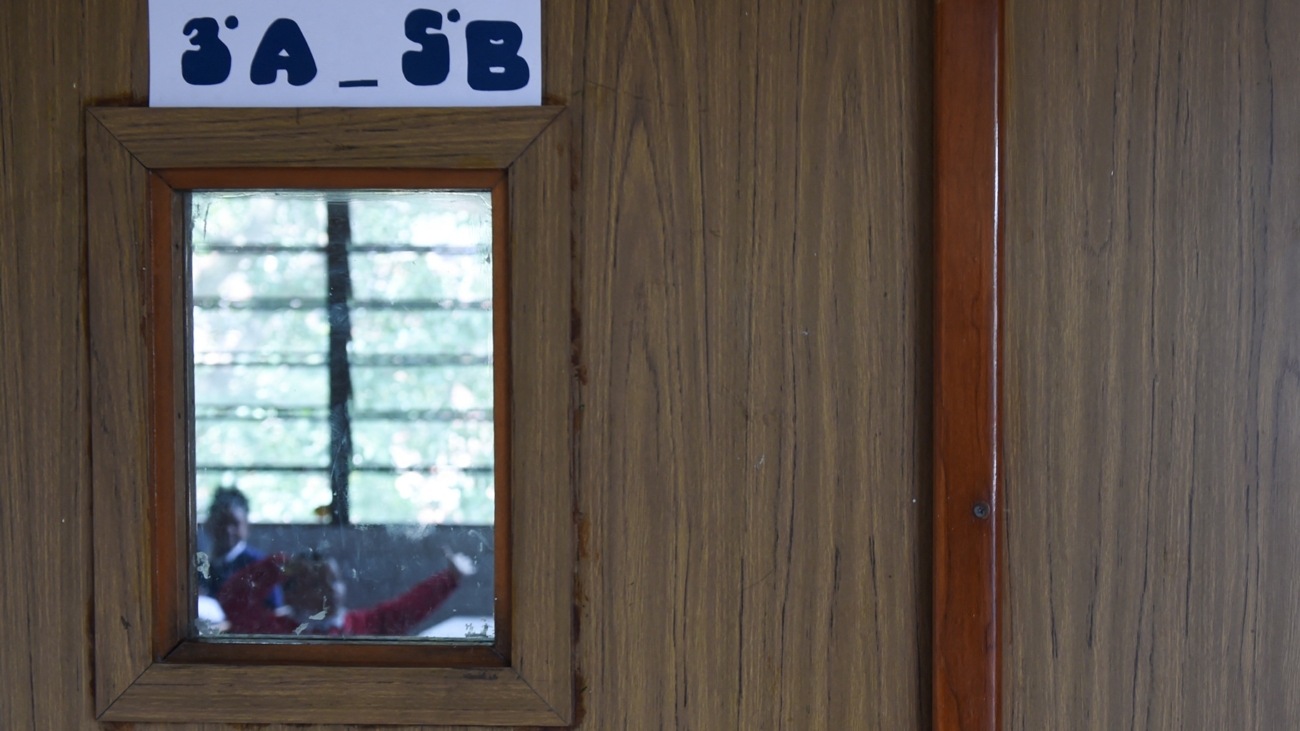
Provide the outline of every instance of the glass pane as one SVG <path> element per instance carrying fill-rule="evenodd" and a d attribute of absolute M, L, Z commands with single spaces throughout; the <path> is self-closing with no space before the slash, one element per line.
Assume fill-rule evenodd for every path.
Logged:
<path fill-rule="evenodd" d="M 352 311 L 352 336 L 351 351 L 360 355 L 397 354 L 432 354 L 490 356 L 493 350 L 492 315 L 491 310 L 432 311 L 358 308 Z"/>
<path fill-rule="evenodd" d="M 323 252 L 312 251 L 308 252 L 281 251 L 273 253 L 252 254 L 240 253 L 194 253 L 193 258 L 193 294 L 197 304 L 206 304 L 205 300 L 227 304 L 242 303 L 246 306 L 270 306 L 258 302 L 252 298 L 302 299 L 312 305 L 298 305 L 321 307 L 326 284 L 325 258 Z"/>
<path fill-rule="evenodd" d="M 196 532 L 194 562 L 198 598 L 193 632 L 211 638 L 261 635 L 352 637 L 381 636 L 488 642 L 494 634 L 495 407 L 491 195 L 486 191 L 216 191 L 192 193 L 191 278 Z"/>
<path fill-rule="evenodd" d="M 357 367 L 351 372 L 356 408 L 363 410 L 421 409 L 466 411 L 471 410 L 490 410 L 493 402 L 493 371 L 490 365 L 445 365 L 437 367 L 387 366 Z"/>
<path fill-rule="evenodd" d="M 421 524 L 493 525 L 494 521 L 494 475 L 490 472 L 468 472 L 453 470 L 389 473 L 364 473 L 356 476 L 353 483 L 353 520 L 358 523 L 392 524 L 406 521 L 406 516 L 414 512 Z"/>
<path fill-rule="evenodd" d="M 490 246 L 492 239 L 492 219 L 490 191 L 423 191 L 387 196 L 364 196 L 351 202 L 352 241 L 358 245 L 414 245 L 422 247 L 445 246 Z"/>
<path fill-rule="evenodd" d="M 327 515 L 331 498 L 329 474 L 327 470 L 305 471 L 269 471 L 214 469 L 200 469 L 196 476 L 196 505 L 200 508 L 199 523 L 206 522 L 217 489 L 238 487 L 248 498 L 249 506 L 247 520 L 254 527 L 265 524 L 319 524 Z"/>
<path fill-rule="evenodd" d="M 322 413 L 316 414 L 316 418 L 282 418 L 257 407 L 196 407 L 195 433 L 196 463 L 199 467 L 227 468 L 256 465 L 329 467 L 330 428 Z"/>
<path fill-rule="evenodd" d="M 390 302 L 407 302 L 425 301 L 434 303 L 459 302 L 471 307 L 489 308 L 492 293 L 489 244 L 456 250 L 446 250 L 438 253 L 409 251 L 389 253 L 372 252 L 352 255 L 351 264 L 354 297 L 361 301 L 384 300 Z"/>
<path fill-rule="evenodd" d="M 233 192 L 214 194 L 195 194 L 192 199 L 191 243 L 197 252 L 213 246 L 247 246 L 268 245 L 290 247 L 323 246 L 327 243 L 325 199 L 321 196 L 284 195 L 274 193 Z"/>
<path fill-rule="evenodd" d="M 328 371 L 325 367 L 257 366 L 233 365 L 195 365 L 194 377 L 197 406 L 254 406 L 284 410 L 296 408 L 323 408 L 321 404 L 328 404 Z"/>
<path fill-rule="evenodd" d="M 493 465 L 493 429 L 490 412 L 473 412 L 466 414 L 431 414 L 428 418 L 405 420 L 368 420 L 353 422 L 354 465 L 367 468 L 422 469 L 491 469 Z M 476 416 L 476 420 L 451 420 L 461 416 Z"/>
<path fill-rule="evenodd" d="M 266 311 L 195 307 L 193 315 L 194 321 L 193 345 L 197 362 L 206 364 L 229 362 L 254 362 L 269 363 L 291 361 L 285 355 L 306 353 L 323 354 L 328 350 L 329 319 L 325 309 Z M 324 363 L 323 358 L 317 358 L 317 364 Z"/>

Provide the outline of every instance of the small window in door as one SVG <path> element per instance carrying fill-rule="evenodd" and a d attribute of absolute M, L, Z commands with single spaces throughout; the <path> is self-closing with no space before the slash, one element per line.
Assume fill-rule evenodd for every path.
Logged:
<path fill-rule="evenodd" d="M 505 366 L 497 358 L 506 325 L 495 318 L 494 297 L 504 281 L 494 259 L 502 253 L 489 189 L 383 191 L 195 190 L 189 194 L 188 219 L 192 477 L 190 502 L 194 510 L 193 635 L 211 639 L 279 636 L 306 639 L 391 638 L 492 643 L 495 631 L 494 559 L 498 464 Z"/>

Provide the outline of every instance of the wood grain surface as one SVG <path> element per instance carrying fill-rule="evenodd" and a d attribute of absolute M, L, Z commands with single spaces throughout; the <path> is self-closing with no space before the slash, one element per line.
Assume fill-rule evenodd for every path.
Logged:
<path fill-rule="evenodd" d="M 534 107 L 462 109 L 390 109 L 386 110 L 322 109 L 200 109 L 103 107 L 94 110 L 95 117 L 147 167 L 151 169 L 208 166 L 237 167 L 241 166 L 292 165 L 307 167 L 462 167 L 492 169 L 508 167 L 518 155 L 559 114 L 559 107 Z M 367 141 L 363 148 L 357 141 L 362 136 Z"/>
<path fill-rule="evenodd" d="M 459 188 L 477 190 L 491 190 L 505 179 L 505 170 L 404 168 L 329 168 L 283 167 L 279 168 L 177 168 L 154 171 L 169 185 L 178 190 L 195 190 L 229 188 L 336 190 Z"/>
<path fill-rule="evenodd" d="M 934 267 L 935 271 L 934 436 L 934 650 L 933 673 L 934 728 L 938 731 L 997 731 L 999 725 L 998 524 L 1000 520 L 999 437 L 999 176 L 999 107 L 1002 6 L 1000 0 L 950 0 L 936 6 Z"/>
<path fill-rule="evenodd" d="M 931 13 L 929 3 L 715 2 L 604 0 L 588 4 L 578 203 L 576 357 L 579 379 L 580 699 L 585 729 L 851 729 L 928 727 L 929 302 Z"/>
<path fill-rule="evenodd" d="M 91 576 L 88 348 L 86 344 L 84 221 L 83 134 L 80 89 L 84 59 L 81 34 L 82 6 L 75 2 L 0 2 L 0 539 L 0 609 L 7 624 L 0 651 L 0 727 L 8 729 L 85 729 L 93 716 L 89 649 Z"/>
<path fill-rule="evenodd" d="M 1190 0 L 1182 2 L 1010 0 L 1006 348 L 1007 536 L 1011 571 L 1004 686 L 1008 729 L 1268 730 L 1300 728 L 1300 459 L 1300 250 L 1300 48 L 1300 4 L 1267 0 Z"/>
<path fill-rule="evenodd" d="M 190 444 L 194 444 L 190 375 L 193 371 L 192 310 L 185 306 L 190 288 L 187 261 L 190 255 L 187 231 L 191 222 L 187 196 L 175 195 L 175 191 L 157 175 L 148 175 L 150 259 L 147 330 L 150 366 L 150 391 L 154 395 L 149 416 L 153 449 L 151 515 L 153 530 L 153 581 L 158 585 L 169 585 L 170 591 L 153 591 L 153 661 L 163 659 L 189 631 L 194 589 L 189 585 L 191 548 L 189 527 L 192 513 Z M 92 383 L 103 377 L 92 368 Z M 92 401 L 92 422 L 99 402 Z M 92 353 L 96 334 L 92 326 Z M 88 211 L 95 207 L 88 197 Z M 92 298 L 91 310 L 97 309 Z M 92 452 L 92 466 L 97 465 Z"/>
<path fill-rule="evenodd" d="M 155 653 L 155 610 L 150 589 L 154 568 L 151 549 L 151 488 L 155 481 L 150 458 L 150 367 L 151 324 L 148 306 L 150 288 L 150 190 L 148 173 L 95 120 L 87 118 L 87 232 L 90 352 L 92 363 L 90 388 L 92 423 L 90 440 L 94 505 L 100 506 L 93 514 L 94 622 L 97 639 L 103 647 L 119 647 L 121 652 L 95 652 L 96 710 L 100 714 L 147 668 Z"/>
<path fill-rule="evenodd" d="M 568 103 L 574 156 L 574 341 L 576 459 L 578 729 L 928 728 L 928 707 L 929 269 L 930 3 L 547 1 L 547 97 Z M 1275 0 L 1009 2 L 1005 525 L 1009 562 L 1004 726 L 1009 729 L 1284 729 L 1300 727 L 1299 501 L 1300 333 L 1292 324 L 1300 278 L 1296 256 L 1300 6 Z M 91 546 L 89 393 L 83 105 L 143 103 L 147 92 L 144 0 L 15 0 L 0 5 L 0 525 L 0 607 L 7 624 L 0 660 L 0 727 L 95 730 L 91 587 L 97 546 Z M 135 724 L 134 731 L 224 731 L 228 726 Z"/>
<path fill-rule="evenodd" d="M 554 710 L 511 668 L 456 669 L 452 668 L 367 668 L 355 671 L 344 691 L 322 696 L 321 687 L 339 687 L 337 667 L 252 667 L 236 665 L 178 665 L 162 663 L 150 666 L 106 713 L 102 720 L 221 721 L 233 724 L 261 723 L 272 717 L 287 723 L 308 723 L 326 716 L 343 724 L 379 723 L 397 725 L 428 717 L 432 708 L 451 724 L 469 719 L 496 726 L 557 725 L 545 721 L 555 716 Z M 225 703 L 194 702 L 196 698 L 221 698 Z"/>
<path fill-rule="evenodd" d="M 575 728 L 788 729 L 921 728 L 929 727 L 930 285 L 932 10 L 928 3 L 684 2 L 546 0 L 546 96 L 567 104 L 571 144 L 573 307 L 570 322 L 577 512 Z M 6 728 L 96 729 L 91 689 L 88 419 L 82 259 L 81 105 L 142 103 L 147 93 L 144 0 L 19 2 L 5 6 L 3 104 L 0 108 L 6 169 L 1 327 L 32 346 L 4 355 L 4 428 L 18 446 L 4 476 L 43 487 L 42 496 L 5 490 L 4 543 L 27 561 L 5 575 L 4 607 L 26 622 L 3 654 L 5 679 L 31 686 L 2 692 Z M 227 726 L 140 724 L 133 731 L 216 731 Z"/>
<path fill-rule="evenodd" d="M 510 247 L 510 346 L 506 353 L 515 368 L 510 405 L 513 482 L 509 525 L 513 527 L 509 570 L 515 578 L 510 600 L 511 664 L 559 717 L 572 722 L 574 704 L 573 633 L 572 620 L 575 546 L 572 517 L 573 505 L 569 331 L 571 279 L 570 228 L 569 126 L 563 114 L 519 158 L 509 171 Z"/>

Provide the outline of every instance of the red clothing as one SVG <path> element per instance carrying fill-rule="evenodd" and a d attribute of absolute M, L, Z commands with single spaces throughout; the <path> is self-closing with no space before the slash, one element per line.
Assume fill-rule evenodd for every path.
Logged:
<path fill-rule="evenodd" d="M 230 632 L 236 634 L 294 634 L 301 623 L 290 617 L 278 615 L 264 602 L 284 578 L 282 566 L 286 559 L 282 553 L 249 565 L 232 576 L 221 589 L 218 599 L 231 625 Z M 422 620 L 435 610 L 458 586 L 460 575 L 455 569 L 447 569 L 417 584 L 413 588 L 393 599 L 382 602 L 369 609 L 350 610 L 345 613 L 342 627 L 332 626 L 326 631 L 312 634 L 390 636 L 405 635 Z"/>

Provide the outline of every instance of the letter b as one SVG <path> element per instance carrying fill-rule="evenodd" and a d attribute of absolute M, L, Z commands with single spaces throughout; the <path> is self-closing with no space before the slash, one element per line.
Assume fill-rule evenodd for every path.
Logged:
<path fill-rule="evenodd" d="M 468 83 L 471 88 L 478 91 L 510 91 L 523 88 L 528 84 L 530 73 L 527 62 L 518 55 L 523 39 L 523 32 L 516 23 L 505 21 L 475 21 L 468 24 L 466 34 L 468 62 Z"/>

